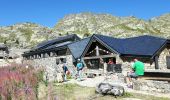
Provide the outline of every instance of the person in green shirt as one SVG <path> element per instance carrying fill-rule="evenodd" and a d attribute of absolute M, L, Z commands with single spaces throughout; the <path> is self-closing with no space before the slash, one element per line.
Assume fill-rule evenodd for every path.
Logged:
<path fill-rule="evenodd" d="M 128 87 L 132 87 L 132 78 L 138 78 L 139 76 L 143 76 L 144 74 L 144 63 L 138 60 L 139 59 L 134 59 L 134 63 L 132 67 L 132 71 L 127 73 L 127 78 L 129 79 L 126 79 L 126 81 L 128 85 Z"/>
<path fill-rule="evenodd" d="M 143 76 L 144 74 L 144 63 L 138 60 L 139 59 L 134 59 L 134 63 L 132 67 L 133 71 L 134 72 L 128 73 L 128 76 L 131 78 L 137 78 L 139 76 Z"/>

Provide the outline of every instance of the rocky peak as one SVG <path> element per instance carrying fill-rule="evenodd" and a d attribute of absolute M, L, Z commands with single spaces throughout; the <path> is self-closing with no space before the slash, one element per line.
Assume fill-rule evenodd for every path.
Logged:
<path fill-rule="evenodd" d="M 18 23 L 10 26 L 6 26 L 0 27 L 0 42 L 7 44 L 9 47 L 28 48 L 35 46 L 38 43 L 42 41 L 57 37 L 62 35 L 71 34 L 76 34 L 81 37 L 85 37 L 89 36 L 93 34 L 101 34 L 115 37 L 120 38 L 132 37 L 142 35 L 152 35 L 166 38 L 170 38 L 170 13 L 162 15 L 158 17 L 150 18 L 152 19 L 146 20 L 140 19 L 133 16 L 121 17 L 114 16 L 110 14 L 100 14 L 90 13 L 89 12 L 85 13 L 71 14 L 65 16 L 65 17 L 58 21 L 55 27 L 51 28 L 45 27 L 41 25 L 34 23 L 28 22 L 22 23 Z"/>
<path fill-rule="evenodd" d="M 82 37 L 93 34 L 94 33 L 98 33 L 111 36 L 123 38 L 147 34 L 155 35 L 163 37 L 170 37 L 169 30 L 170 32 L 169 22 L 170 24 L 170 14 L 165 14 L 159 17 L 154 18 L 147 21 L 148 20 L 144 20 L 134 17 L 135 16 L 121 17 L 113 16 L 109 14 L 103 14 L 85 13 L 80 13 L 78 14 L 71 14 L 66 16 L 57 23 L 53 30 L 54 30 L 54 32 L 63 34 L 70 33 L 74 33 L 79 35 Z"/>

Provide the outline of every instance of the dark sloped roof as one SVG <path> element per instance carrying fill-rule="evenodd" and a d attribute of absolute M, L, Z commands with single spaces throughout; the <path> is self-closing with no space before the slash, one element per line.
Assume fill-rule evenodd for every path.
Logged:
<path fill-rule="evenodd" d="M 119 53 L 121 53 L 125 50 L 122 49 L 124 49 L 122 43 L 123 45 L 123 40 L 121 39 L 110 37 L 102 35 L 99 35 L 95 34 L 94 36 L 98 38 L 100 40 L 107 45 L 113 50 Z"/>
<path fill-rule="evenodd" d="M 94 35 L 109 46 L 113 49 L 117 51 L 119 53 L 123 55 L 138 55 L 149 56 L 153 56 L 156 52 L 157 51 L 165 44 L 167 40 L 165 39 L 152 36 L 145 35 L 143 36 L 136 37 L 124 39 L 119 39 L 106 36 L 100 35 Z"/>
<path fill-rule="evenodd" d="M 86 38 L 84 39 L 83 39 L 79 41 L 73 43 L 69 45 L 68 46 L 68 47 L 70 50 L 72 54 L 75 59 L 79 58 L 82 54 L 88 43 L 90 39 L 91 38 Z"/>
<path fill-rule="evenodd" d="M 142 36 L 133 38 L 125 39 L 124 42 L 124 54 L 128 54 L 141 55 L 145 55 L 152 56 L 165 44 L 167 40 L 162 38 L 155 37 L 146 35 Z"/>
<path fill-rule="evenodd" d="M 146 56 L 153 57 L 157 51 L 161 51 L 160 50 L 167 42 L 169 43 L 167 39 L 160 38 L 152 36 L 145 35 L 143 36 L 128 38 L 124 39 L 120 39 L 107 36 L 99 35 L 96 34 L 91 37 L 80 40 L 80 38 L 75 35 L 71 35 L 63 37 L 58 38 L 50 41 L 44 42 L 38 45 L 35 50 L 33 50 L 30 52 L 28 54 L 32 52 L 36 52 L 50 50 L 55 50 L 68 47 L 74 58 L 76 59 L 82 56 L 83 52 L 85 53 L 85 50 L 90 40 L 96 39 L 108 48 L 113 52 L 117 51 L 116 52 L 123 56 Z M 75 41 L 77 42 L 72 42 Z M 77 41 L 78 40 L 80 41 Z"/>
<path fill-rule="evenodd" d="M 59 37 L 55 39 L 43 42 L 39 44 L 34 48 L 27 52 L 24 52 L 23 56 L 28 55 L 39 53 L 44 52 L 55 50 L 59 50 L 67 48 L 67 45 L 75 41 L 80 40 L 80 38 L 75 34 L 71 34 L 73 35 L 62 36 L 64 37 Z"/>
<path fill-rule="evenodd" d="M 44 49 L 52 49 L 63 46 L 67 46 L 69 44 L 73 42 L 70 41 L 65 41 L 67 42 L 60 43 L 53 45 L 49 46 L 46 48 Z"/>
<path fill-rule="evenodd" d="M 34 49 L 34 50 L 46 48 L 46 47 L 57 44 L 63 42 L 71 40 L 73 41 L 80 40 L 80 38 L 75 34 L 71 34 L 73 35 L 62 36 L 64 37 L 59 37 L 55 39 L 47 41 L 45 41 L 37 45 Z"/>

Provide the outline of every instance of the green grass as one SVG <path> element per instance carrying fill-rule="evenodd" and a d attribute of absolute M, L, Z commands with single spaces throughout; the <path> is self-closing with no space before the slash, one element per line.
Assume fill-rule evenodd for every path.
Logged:
<path fill-rule="evenodd" d="M 170 100 L 170 98 L 161 97 L 157 97 L 149 95 L 147 95 L 136 93 L 130 93 L 131 95 L 127 97 L 134 98 L 136 98 L 144 100 Z M 129 93 L 128 92 L 128 94 L 129 94 Z"/>
<path fill-rule="evenodd" d="M 135 93 L 131 93 L 127 92 L 123 95 L 125 96 L 115 98 L 114 96 L 110 95 L 106 95 L 104 96 L 100 94 L 95 93 L 95 88 L 85 87 L 80 86 L 76 84 L 71 84 L 55 83 L 51 83 L 51 89 L 50 89 L 44 85 L 43 89 L 42 86 L 43 84 L 40 85 L 41 88 L 41 93 L 42 91 L 42 90 L 48 92 L 45 94 L 43 93 L 39 99 L 42 100 L 46 100 L 50 95 L 50 99 L 52 99 L 52 100 L 56 98 L 59 100 L 124 100 L 126 98 L 135 98 L 143 100 L 170 100 L 169 98 L 158 97 L 147 95 Z"/>

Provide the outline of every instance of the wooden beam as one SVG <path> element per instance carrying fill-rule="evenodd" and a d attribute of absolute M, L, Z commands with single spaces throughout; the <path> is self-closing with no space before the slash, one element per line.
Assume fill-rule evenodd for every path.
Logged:
<path fill-rule="evenodd" d="M 157 56 L 155 56 L 155 69 L 159 69 L 159 65 L 158 60 L 159 57 Z"/>
<path fill-rule="evenodd" d="M 102 58 L 115 57 L 118 55 L 114 54 L 112 55 L 103 55 L 97 56 L 87 57 L 83 57 L 84 61 L 86 59 L 95 59 Z"/>
<path fill-rule="evenodd" d="M 99 48 L 100 47 L 96 46 L 96 56 L 99 56 Z"/>

